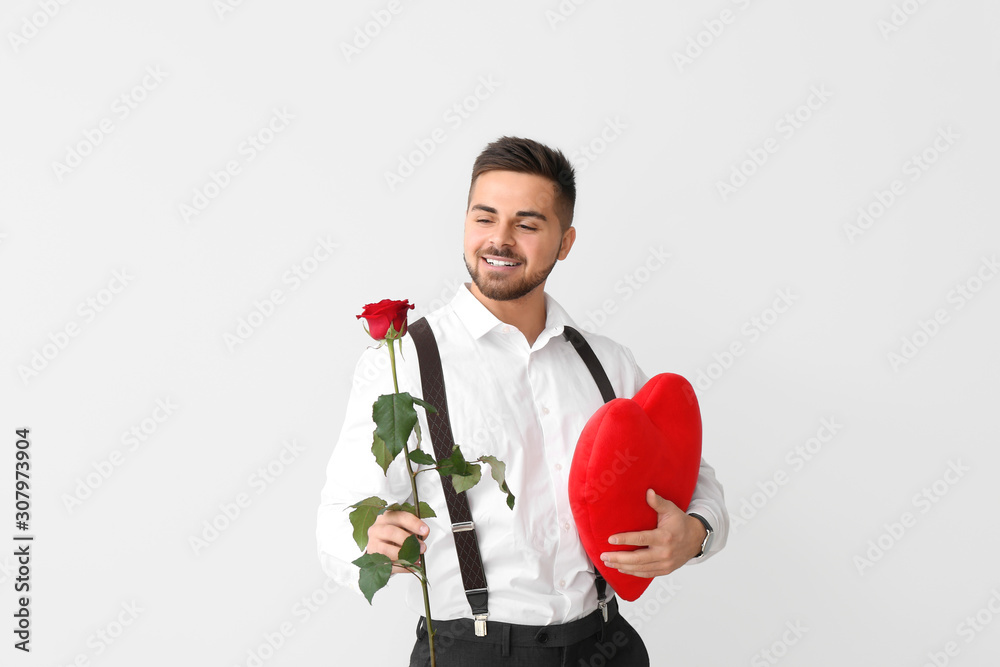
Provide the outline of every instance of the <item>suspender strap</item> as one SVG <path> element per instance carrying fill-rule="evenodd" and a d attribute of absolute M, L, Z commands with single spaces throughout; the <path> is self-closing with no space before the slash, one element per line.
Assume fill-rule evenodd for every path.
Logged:
<path fill-rule="evenodd" d="M 583 360 L 594 379 L 606 404 L 616 397 L 611 384 L 603 368 L 592 349 L 580 333 L 572 327 L 564 326 L 564 337 L 571 342 Z"/>
<path fill-rule="evenodd" d="M 615 398 L 614 391 L 607 375 L 592 349 L 580 333 L 572 327 L 564 326 L 564 337 L 571 342 L 583 360 L 594 379 L 606 404 Z M 603 614 L 604 622 L 608 621 L 608 611 L 606 595 L 606 581 L 595 566 L 595 581 L 598 597 L 598 605 Z"/>
<path fill-rule="evenodd" d="M 475 629 L 478 636 L 486 636 L 486 620 L 488 616 L 488 593 L 486 579 L 475 529 L 466 492 L 457 493 L 449 479 L 441 477 L 442 484 L 457 551 L 464 589 L 475 619 Z M 426 319 L 422 317 L 408 326 L 408 332 L 414 342 L 420 364 L 423 399 L 435 407 L 436 413 L 427 412 L 427 420 L 436 459 L 441 460 L 450 456 L 455 444 L 450 421 L 440 355 L 434 334 Z"/>

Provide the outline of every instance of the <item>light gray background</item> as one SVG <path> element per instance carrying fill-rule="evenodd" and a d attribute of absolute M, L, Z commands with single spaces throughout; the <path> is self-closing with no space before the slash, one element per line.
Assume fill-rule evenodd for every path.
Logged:
<path fill-rule="evenodd" d="M 699 388 L 707 459 L 715 466 L 737 526 L 724 553 L 702 566 L 682 568 L 625 610 L 648 642 L 654 665 L 758 665 L 773 647 L 783 665 L 922 665 L 954 641 L 948 665 L 993 665 L 1000 648 L 1000 620 L 971 631 L 967 616 L 992 621 L 999 608 L 997 324 L 1000 288 L 988 261 L 1000 251 L 996 197 L 1000 9 L 995 2 L 632 2 L 401 2 L 387 15 L 388 3 L 244 2 L 225 10 L 209 0 L 165 3 L 10 1 L 3 10 L 0 235 L 2 540 L 12 546 L 14 428 L 32 428 L 33 652 L 27 657 L 4 645 L 3 664 L 250 665 L 274 632 L 288 635 L 262 665 L 303 665 L 406 664 L 415 624 L 395 583 L 369 604 L 345 590 L 326 591 L 315 551 L 315 514 L 326 463 L 339 433 L 356 358 L 369 342 L 354 316 L 367 301 L 408 297 L 422 314 L 447 300 L 467 276 L 459 254 L 471 162 L 486 143 L 504 134 L 528 136 L 563 149 L 578 167 L 577 244 L 546 286 L 581 324 L 630 346 L 646 373 L 714 374 Z M 232 159 L 241 169 L 201 213 L 186 221 L 180 210 Z M 252 501 L 211 544 L 195 553 L 189 541 L 242 493 Z M 230 349 L 225 339 L 276 288 L 285 298 L 245 342 Z M 394 190 L 384 178 L 439 127 L 445 140 Z M 779 148 L 728 198 L 717 187 L 771 137 Z M 897 178 L 903 189 L 880 218 L 852 238 L 846 229 Z M 276 108 L 295 116 L 251 162 L 240 144 L 268 125 Z M 65 501 L 116 449 L 122 463 L 71 511 Z M 320 237 L 338 246 L 297 288 L 282 277 L 312 254 Z M 788 454 L 816 436 L 825 418 L 842 425 L 809 461 L 794 465 Z M 14 607 L 12 547 L 1 548 L 0 588 L 6 628 Z M 348 60 L 342 49 L 374 16 L 392 19 Z M 62 177 L 54 165 L 82 144 L 88 156 Z M 120 619 L 131 622 L 109 646 L 95 638 Z M 912 360 L 893 365 L 905 338 L 921 345 Z M 914 181 L 911 159 L 926 152 L 935 161 Z M 21 377 L 36 352 L 51 356 L 36 376 Z M 690 40 L 706 44 L 691 63 L 677 65 Z M 889 547 L 877 562 L 859 566 L 871 543 Z M 148 432 L 133 451 L 121 438 L 133 426 Z M 778 317 L 767 311 L 782 290 L 794 297 Z M 262 488 L 254 472 L 269 465 L 281 472 Z M 803 119 L 791 137 L 778 124 L 797 111 Z M 781 643 L 788 623 L 808 629 L 793 643 Z M 86 299 L 104 299 L 101 313 L 88 320 Z M 88 147 L 103 117 L 114 129 Z M 651 247 L 671 256 L 650 272 Z M 979 289 L 959 307 L 956 285 Z M 159 424 L 158 399 L 178 406 Z M 292 440 L 301 452 L 273 464 Z M 772 322 L 753 339 L 754 316 Z M 455 104 L 476 107 L 456 124 Z M 941 482 L 952 463 L 968 470 Z M 889 531 L 909 511 L 915 524 Z M 934 504 L 918 497 L 937 482 Z M 123 93 L 136 105 L 122 118 Z M 734 341 L 744 353 L 725 360 Z"/>

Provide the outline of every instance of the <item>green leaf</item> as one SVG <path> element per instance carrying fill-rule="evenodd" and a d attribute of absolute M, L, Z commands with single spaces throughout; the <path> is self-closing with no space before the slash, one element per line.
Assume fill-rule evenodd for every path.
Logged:
<path fill-rule="evenodd" d="M 425 465 L 436 465 L 435 459 L 430 454 L 418 449 L 409 453 L 409 457 L 412 462 Z"/>
<path fill-rule="evenodd" d="M 417 516 L 416 509 L 411 503 L 395 503 L 394 504 L 387 506 L 384 511 L 404 511 Z M 420 513 L 419 518 L 423 518 L 436 517 L 436 515 L 429 505 L 422 500 L 419 504 L 420 508 Z"/>
<path fill-rule="evenodd" d="M 420 541 L 416 536 L 412 534 L 404 540 L 400 548 L 398 555 L 398 559 L 411 563 L 415 563 L 420 556 Z"/>
<path fill-rule="evenodd" d="M 453 474 L 452 481 L 456 492 L 460 493 L 474 487 L 481 479 L 482 472 L 479 464 L 474 463 L 467 466 L 468 471 L 465 475 Z"/>
<path fill-rule="evenodd" d="M 374 594 L 388 583 L 392 569 L 392 562 L 385 554 L 376 553 L 372 554 L 366 554 L 351 562 L 360 568 L 359 587 L 371 605 Z"/>
<path fill-rule="evenodd" d="M 382 468 L 385 475 L 387 475 L 387 470 L 394 457 L 390 455 L 383 440 L 379 436 L 376 429 L 373 433 L 373 442 L 371 450 L 375 458 L 378 465 Z"/>
<path fill-rule="evenodd" d="M 408 503 L 393 503 L 385 508 L 385 511 L 401 511 L 410 513 L 415 515 L 416 510 L 412 504 Z"/>
<path fill-rule="evenodd" d="M 515 497 L 511 492 L 505 481 L 505 463 L 501 461 L 494 456 L 483 456 L 478 459 L 490 465 L 492 477 L 498 484 L 501 491 L 507 494 L 507 498 L 506 502 L 510 509 L 514 508 Z"/>
<path fill-rule="evenodd" d="M 458 493 L 473 487 L 480 481 L 482 472 L 478 463 L 468 463 L 462 454 L 459 445 L 455 445 L 451 455 L 446 459 L 438 461 L 438 471 L 443 476 L 451 476 L 453 485 Z"/>
<path fill-rule="evenodd" d="M 451 454 L 448 458 L 438 461 L 439 469 L 439 473 L 443 476 L 458 474 L 459 475 L 465 475 L 469 474 L 469 465 L 462 454 L 459 445 L 455 445 Z"/>
<path fill-rule="evenodd" d="M 373 405 L 373 419 L 376 425 L 375 433 L 384 442 L 390 463 L 399 454 L 406 445 L 409 436 L 417 422 L 417 414 L 413 406 L 412 399 L 408 393 L 383 395 L 378 398 Z"/>
<path fill-rule="evenodd" d="M 350 522 L 354 528 L 353 537 L 361 550 L 365 550 L 368 542 L 368 530 L 374 523 L 376 519 L 385 509 L 387 503 L 376 495 L 349 506 L 356 509 L 349 515 Z"/>
<path fill-rule="evenodd" d="M 429 413 L 435 413 L 437 412 L 436 408 L 432 405 L 421 399 L 415 397 L 411 397 L 412 402 L 422 407 Z"/>

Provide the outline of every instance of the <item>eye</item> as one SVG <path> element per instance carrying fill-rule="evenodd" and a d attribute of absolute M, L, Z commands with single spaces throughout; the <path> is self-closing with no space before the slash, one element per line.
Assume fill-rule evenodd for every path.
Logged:
<path fill-rule="evenodd" d="M 476 222 L 483 223 L 489 223 L 493 221 L 490 219 L 481 218 L 476 220 L 478 221 Z"/>
<path fill-rule="evenodd" d="M 531 231 L 535 231 L 537 228 L 524 224 L 520 224 L 519 226 L 524 229 L 527 230 Z"/>

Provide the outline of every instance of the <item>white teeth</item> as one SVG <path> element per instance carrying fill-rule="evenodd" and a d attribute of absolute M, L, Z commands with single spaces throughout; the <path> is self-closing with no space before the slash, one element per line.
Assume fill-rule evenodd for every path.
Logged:
<path fill-rule="evenodd" d="M 484 258 L 486 262 L 493 266 L 515 266 L 519 263 L 514 262 L 510 262 L 499 260 L 493 260 L 488 258 Z"/>

